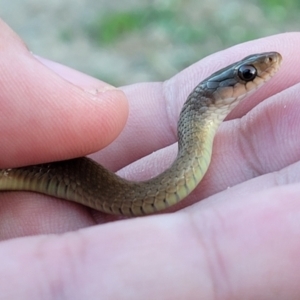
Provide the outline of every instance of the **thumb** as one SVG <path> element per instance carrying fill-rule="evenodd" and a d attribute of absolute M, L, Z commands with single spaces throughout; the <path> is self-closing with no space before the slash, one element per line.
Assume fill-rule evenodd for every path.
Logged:
<path fill-rule="evenodd" d="M 0 146 L 0 157 L 5 158 L 0 161 L 0 168 L 40 163 L 47 161 L 60 160 L 88 154 L 104 147 L 117 137 L 124 126 L 127 117 L 128 109 L 126 98 L 122 91 L 116 89 L 109 85 L 70 69 L 44 60 L 39 60 L 31 54 L 20 39 L 4 22 L 0 20 L 0 92 L 1 109 L 0 116 L 0 134 L 2 142 Z"/>

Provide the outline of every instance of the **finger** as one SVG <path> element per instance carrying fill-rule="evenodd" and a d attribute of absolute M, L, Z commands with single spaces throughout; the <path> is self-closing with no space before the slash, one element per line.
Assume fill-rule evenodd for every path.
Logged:
<path fill-rule="evenodd" d="M 1 139 L 0 152 L 1 158 L 0 167 L 9 167 L 38 163 L 46 161 L 59 160 L 87 154 L 107 145 L 118 135 L 125 123 L 127 115 L 127 102 L 122 92 L 100 82 L 93 81 L 88 90 L 73 84 L 58 75 L 59 70 L 56 68 L 56 73 L 39 62 L 28 50 L 21 41 L 4 22 L 0 22 L 0 40 L 1 46 L 0 64 L 1 76 L 0 87 L 1 107 L 0 130 Z M 74 81 L 74 75 L 69 68 L 68 73 Z M 78 72 L 76 72 L 76 82 L 79 82 Z M 84 81 L 88 79 L 83 75 Z M 66 78 L 66 72 L 62 75 Z M 88 86 L 85 82 L 84 87 Z"/>
<path fill-rule="evenodd" d="M 103 299 L 129 298 L 134 299 L 164 299 L 168 298 L 197 299 L 296 299 L 294 295 L 299 295 L 299 263 L 298 256 L 300 245 L 298 237 L 300 233 L 299 217 L 300 209 L 299 198 L 300 186 L 286 186 L 248 196 L 242 201 L 235 199 L 215 203 L 213 209 L 206 209 L 205 205 L 197 204 L 198 209 L 188 212 L 117 222 L 101 227 L 97 226 L 80 232 L 54 236 L 19 239 L 4 243 L 0 246 L 0 257 L 4 257 L 0 270 L 1 293 L 7 295 L 9 299 L 40 299 L 42 295 L 52 295 L 54 299 L 67 295 L 71 299 L 98 299 L 100 294 Z"/>
<path fill-rule="evenodd" d="M 94 92 L 96 87 L 100 90 L 103 90 L 112 88 L 112 86 L 111 86 L 106 83 L 88 75 L 80 72 L 58 63 L 36 55 L 34 56 L 44 65 L 66 80 L 77 86 L 79 86 L 85 90 L 88 91 Z"/>
<path fill-rule="evenodd" d="M 130 102 L 130 109 L 129 118 L 124 131 L 110 146 L 93 156 L 97 160 L 104 164 L 112 170 L 117 170 L 131 163 L 162 148 L 167 147 L 177 141 L 177 125 L 178 117 L 184 101 L 195 86 L 202 80 L 215 71 L 227 65 L 244 57 L 249 54 L 267 51 L 279 51 L 283 57 L 283 66 L 277 75 L 256 93 L 240 104 L 231 114 L 228 119 L 238 118 L 242 116 L 263 100 L 292 85 L 300 80 L 300 76 L 299 72 L 293 72 L 290 70 L 297 70 L 300 66 L 300 62 L 295 59 L 300 42 L 300 33 L 287 33 L 249 42 L 230 48 L 207 57 L 183 71 L 164 83 L 139 84 L 123 88 Z M 143 172 L 149 177 L 154 176 L 156 172 L 150 167 Z M 165 151 L 162 155 L 166 155 Z"/>
<path fill-rule="evenodd" d="M 43 234 L 59 234 L 70 231 L 74 231 L 83 228 L 95 225 L 97 223 L 92 216 L 90 210 L 83 206 L 71 202 L 49 197 L 43 195 L 26 192 L 7 192 L 1 193 L 0 202 L 0 241 L 20 237 Z"/>
<path fill-rule="evenodd" d="M 263 175 L 256 177 L 228 188 L 218 193 L 212 195 L 205 199 L 200 202 L 196 192 L 189 200 L 188 203 L 192 203 L 199 202 L 201 208 L 203 204 L 208 207 L 213 205 L 215 202 L 224 201 L 228 201 L 231 199 L 239 198 L 241 202 L 250 195 L 255 196 L 257 193 L 275 188 L 279 186 L 286 186 L 291 184 L 295 184 L 299 185 L 300 179 L 300 161 L 297 162 L 279 170 L 279 171 L 267 173 Z M 198 203 L 187 207 L 186 210 L 194 210 L 198 207 Z"/>

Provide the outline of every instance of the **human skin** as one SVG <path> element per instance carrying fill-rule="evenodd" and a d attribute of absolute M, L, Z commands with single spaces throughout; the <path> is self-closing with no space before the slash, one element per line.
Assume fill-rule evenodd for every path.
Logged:
<path fill-rule="evenodd" d="M 212 161 L 208 173 L 193 193 L 170 213 L 111 222 L 118 219 L 77 204 L 33 193 L 9 192 L 0 193 L 0 299 L 299 299 L 300 283 L 300 133 L 299 102 L 300 86 L 299 33 L 287 33 L 242 44 L 207 57 L 163 83 L 142 83 L 115 89 L 107 84 L 58 64 L 32 55 L 17 35 L 4 23 L 0 21 L 0 73 L 1 121 L 0 168 L 6 168 L 83 156 L 95 152 L 91 157 L 127 178 L 141 180 L 156 175 L 171 162 L 176 152 L 176 127 L 179 113 L 185 99 L 194 86 L 213 72 L 249 54 L 267 51 L 279 51 L 283 57 L 283 66 L 272 80 L 236 108 L 221 126 L 215 140 Z M 114 142 L 98 153 L 101 149 L 117 138 Z"/>

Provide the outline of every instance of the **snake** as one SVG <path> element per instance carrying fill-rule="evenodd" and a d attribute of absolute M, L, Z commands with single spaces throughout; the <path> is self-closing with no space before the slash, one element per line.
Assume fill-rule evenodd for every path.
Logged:
<path fill-rule="evenodd" d="M 283 57 L 277 52 L 266 52 L 248 56 L 214 73 L 197 85 L 187 98 L 180 113 L 177 127 L 178 151 L 175 161 L 161 174 L 146 181 L 130 181 L 122 178 L 87 157 L 82 157 L 36 165 L 4 169 L 0 169 L 0 191 L 29 191 L 44 194 L 66 200 L 73 201 L 105 213 L 132 217 L 156 213 L 174 205 L 189 195 L 197 186 L 203 178 L 211 162 L 214 138 L 218 128 L 226 117 L 245 97 L 250 95 L 270 79 L 278 70 Z"/>

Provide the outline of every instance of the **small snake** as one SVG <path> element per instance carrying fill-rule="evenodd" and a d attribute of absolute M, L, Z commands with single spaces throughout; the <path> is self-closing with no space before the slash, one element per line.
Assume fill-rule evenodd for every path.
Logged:
<path fill-rule="evenodd" d="M 278 71 L 282 58 L 280 54 L 275 52 L 251 55 L 216 72 L 198 84 L 188 97 L 180 114 L 178 125 L 178 155 L 173 164 L 161 174 L 147 181 L 141 182 L 126 181 L 90 159 L 85 157 L 62 161 L 18 168 L 0 170 L 0 190 L 17 190 L 37 192 L 80 203 L 84 205 L 106 213 L 130 216 L 136 216 L 154 213 L 176 204 L 192 192 L 202 179 L 207 170 L 211 160 L 213 140 L 218 127 L 228 114 L 240 101 L 267 81 Z"/>

